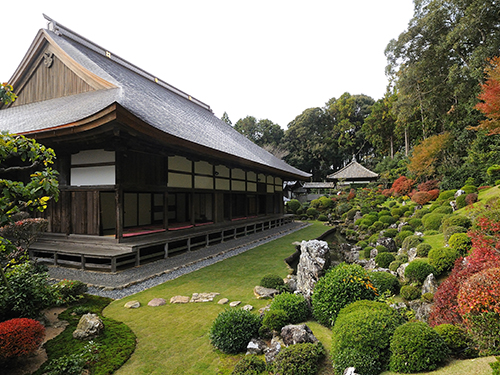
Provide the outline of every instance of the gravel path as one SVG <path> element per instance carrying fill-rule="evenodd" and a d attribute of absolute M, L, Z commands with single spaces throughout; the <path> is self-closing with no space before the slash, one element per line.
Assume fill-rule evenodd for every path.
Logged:
<path fill-rule="evenodd" d="M 96 295 L 118 299 L 131 295 L 215 263 L 239 254 L 303 228 L 307 225 L 300 222 L 293 222 L 279 227 L 235 239 L 198 250 L 185 253 L 161 260 L 115 273 L 110 273 L 87 271 L 62 267 L 49 267 L 50 277 L 57 280 L 65 279 L 74 280 L 79 280 L 89 285 L 88 293 Z"/>

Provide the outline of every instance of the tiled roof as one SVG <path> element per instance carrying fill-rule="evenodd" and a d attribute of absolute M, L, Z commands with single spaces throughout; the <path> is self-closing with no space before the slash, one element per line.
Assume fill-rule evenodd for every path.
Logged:
<path fill-rule="evenodd" d="M 66 28 L 51 20 L 55 28 L 46 32 L 50 37 L 71 59 L 92 73 L 117 87 L 106 89 L 4 109 L 0 113 L 0 129 L 18 133 L 45 129 L 67 124 L 92 115 L 112 104 L 117 103 L 134 115 L 151 126 L 176 137 L 234 156 L 302 178 L 310 177 L 310 174 L 293 167 L 256 145 L 213 114 L 209 106 L 195 99 L 120 58 L 110 54 L 105 50 Z"/>
<path fill-rule="evenodd" d="M 378 178 L 378 174 L 371 171 L 355 161 L 353 161 L 345 167 L 338 171 L 334 173 L 327 176 L 328 179 L 337 179 L 335 180 L 344 179 L 348 180 L 351 179 L 374 179 Z"/>
<path fill-rule="evenodd" d="M 303 188 L 306 189 L 334 189 L 336 184 L 333 182 L 307 182 L 303 184 Z"/>

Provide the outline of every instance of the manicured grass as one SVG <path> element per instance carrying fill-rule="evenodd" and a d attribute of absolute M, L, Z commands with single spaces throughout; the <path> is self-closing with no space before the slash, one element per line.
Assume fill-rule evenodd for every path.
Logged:
<path fill-rule="evenodd" d="M 315 222 L 311 226 L 236 256 L 129 297 L 112 302 L 104 311 L 104 315 L 127 324 L 137 336 L 138 343 L 135 351 L 131 357 L 115 374 L 230 374 L 234 365 L 241 356 L 226 356 L 211 346 L 208 333 L 215 316 L 229 306 L 217 304 L 218 299 L 225 297 L 232 301 L 238 300 L 242 302 L 241 306 L 251 304 L 256 311 L 270 302 L 265 300 L 257 300 L 253 294 L 253 289 L 264 275 L 273 273 L 285 278 L 288 272 L 284 259 L 295 251 L 292 242 L 313 239 L 329 229 L 323 223 Z M 159 307 L 150 307 L 146 305 L 152 298 L 161 297 L 167 300 L 176 295 L 190 296 L 198 292 L 217 292 L 222 294 L 211 303 L 192 303 L 180 305 L 167 304 Z M 330 347 L 327 329 L 318 325 L 315 330 L 326 348 Z M 138 309 L 126 309 L 122 306 L 129 300 L 139 300 L 142 306 Z"/>
<path fill-rule="evenodd" d="M 455 360 L 451 362 L 446 366 L 440 368 L 435 371 L 431 372 L 421 372 L 417 374 L 419 375 L 488 375 L 492 375 L 492 370 L 489 363 L 496 361 L 494 356 L 489 356 L 491 357 L 486 357 L 467 360 Z M 380 375 L 398 375 L 398 373 L 394 372 L 386 371 Z"/>

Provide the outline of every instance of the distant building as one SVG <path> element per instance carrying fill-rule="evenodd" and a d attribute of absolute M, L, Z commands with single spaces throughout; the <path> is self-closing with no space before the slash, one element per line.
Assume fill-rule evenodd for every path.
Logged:
<path fill-rule="evenodd" d="M 348 165 L 336 172 L 327 176 L 327 179 L 333 180 L 336 184 L 341 185 L 348 185 L 354 183 L 362 184 L 372 182 L 377 180 L 379 176 L 377 173 L 371 171 L 360 164 L 354 159 Z"/>
<path fill-rule="evenodd" d="M 49 22 L 48 29 L 39 31 L 11 80 L 18 98 L 14 103 L 0 109 L 0 129 L 34 138 L 56 151 L 61 194 L 58 202 L 53 202 L 46 212 L 50 233 L 32 247 L 31 255 L 57 263 L 89 268 L 117 269 L 140 264 L 144 261 L 167 256 L 173 252 L 189 250 L 282 224 L 287 220 L 283 208 L 283 181 L 288 180 L 307 180 L 311 175 L 287 164 L 256 145 L 215 116 L 209 106 L 46 17 Z"/>

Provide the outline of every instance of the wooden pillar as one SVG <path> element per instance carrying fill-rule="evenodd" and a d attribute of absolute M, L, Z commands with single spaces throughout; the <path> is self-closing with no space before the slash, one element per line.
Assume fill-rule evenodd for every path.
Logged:
<path fill-rule="evenodd" d="M 121 242 L 123 238 L 123 192 L 121 188 L 117 188 L 115 194 L 116 219 L 116 225 L 115 223 L 116 228 L 115 233 L 116 240 L 117 242 Z"/>

